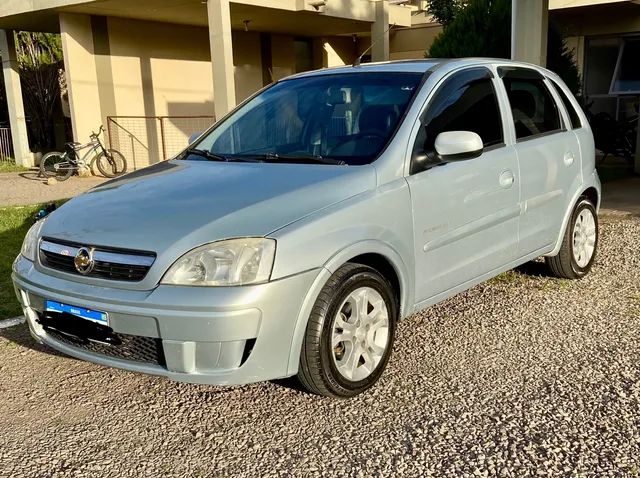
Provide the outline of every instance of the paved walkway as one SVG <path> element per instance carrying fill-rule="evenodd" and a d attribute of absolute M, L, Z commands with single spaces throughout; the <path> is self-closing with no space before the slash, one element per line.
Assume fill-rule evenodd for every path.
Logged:
<path fill-rule="evenodd" d="M 107 180 L 102 177 L 84 177 L 73 176 L 66 181 L 51 185 L 47 185 L 43 178 L 38 177 L 37 171 L 33 170 L 19 173 L 0 173 L 0 207 L 8 206 L 38 204 L 71 197 L 75 196 Z"/>
<path fill-rule="evenodd" d="M 603 183 L 602 213 L 608 214 L 625 215 L 633 215 L 640 216 L 640 177 L 636 177 Z"/>

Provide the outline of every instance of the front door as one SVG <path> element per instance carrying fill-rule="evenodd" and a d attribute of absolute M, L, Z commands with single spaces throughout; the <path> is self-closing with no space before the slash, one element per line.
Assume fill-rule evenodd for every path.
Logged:
<path fill-rule="evenodd" d="M 461 130 L 476 132 L 482 138 L 485 149 L 482 155 L 474 159 L 444 164 L 420 171 L 413 171 L 407 179 L 411 194 L 414 222 L 414 236 L 416 263 L 416 302 L 422 302 L 497 269 L 515 259 L 518 241 L 519 193 L 519 180 L 517 160 L 514 147 L 505 145 L 503 123 L 492 74 L 487 68 L 471 68 L 454 73 L 443 82 L 423 113 L 414 149 L 414 154 L 425 151 L 432 154 L 436 137 L 440 132 Z"/>

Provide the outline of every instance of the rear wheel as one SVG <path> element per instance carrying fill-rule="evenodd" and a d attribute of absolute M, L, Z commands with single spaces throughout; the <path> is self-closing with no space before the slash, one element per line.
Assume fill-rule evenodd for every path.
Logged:
<path fill-rule="evenodd" d="M 578 279 L 587 274 L 591 268 L 595 259 L 597 249 L 599 233 L 597 215 L 594 205 L 587 198 L 581 198 L 576 205 L 569 222 L 559 253 L 553 257 L 547 257 L 546 261 L 552 273 L 557 277 L 569 279 Z"/>
<path fill-rule="evenodd" d="M 75 166 L 69 161 L 67 156 L 65 153 L 57 152 L 51 152 L 44 155 L 41 160 L 40 167 L 40 175 L 47 178 L 55 178 L 60 181 L 63 181 L 69 178 L 72 174 Z"/>
<path fill-rule="evenodd" d="M 99 154 L 96 159 L 96 165 L 101 174 L 106 177 L 111 178 L 124 174 L 127 170 L 127 163 L 122 153 L 114 149 L 106 149 L 106 155 L 104 151 Z"/>
<path fill-rule="evenodd" d="M 367 266 L 348 263 L 335 272 L 321 292 L 315 304 L 308 322 L 300 359 L 298 378 L 302 385 L 311 392 L 321 395 L 346 398 L 361 393 L 370 387 L 380 378 L 389 359 L 395 335 L 398 309 L 394 291 L 390 283 L 375 270 Z"/>

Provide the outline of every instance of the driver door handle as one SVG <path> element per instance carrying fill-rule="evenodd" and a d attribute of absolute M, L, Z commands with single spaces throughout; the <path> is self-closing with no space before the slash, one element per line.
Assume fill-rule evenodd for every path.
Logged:
<path fill-rule="evenodd" d="M 505 170 L 500 174 L 499 179 L 499 183 L 501 187 L 507 189 L 511 187 L 514 183 L 515 181 L 515 177 L 512 171 L 510 170 Z"/>

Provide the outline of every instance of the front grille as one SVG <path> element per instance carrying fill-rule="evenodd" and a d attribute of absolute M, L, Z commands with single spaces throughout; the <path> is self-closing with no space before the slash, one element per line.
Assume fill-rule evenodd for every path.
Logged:
<path fill-rule="evenodd" d="M 155 260 L 155 254 L 148 252 L 143 252 L 97 247 L 86 247 L 92 251 L 94 262 L 93 270 L 83 276 L 122 281 L 142 281 Z M 83 245 L 44 238 L 40 245 L 40 261 L 43 266 L 69 273 L 80 275 L 75 266 L 74 261 L 77 252 Z"/>
<path fill-rule="evenodd" d="M 98 342 L 84 342 L 76 340 L 69 336 L 54 329 L 47 328 L 46 333 L 59 341 L 73 347 L 101 355 L 131 361 L 162 366 L 166 364 L 161 339 L 132 335 L 113 333 L 113 336 L 120 340 L 120 345 L 110 345 Z"/>

